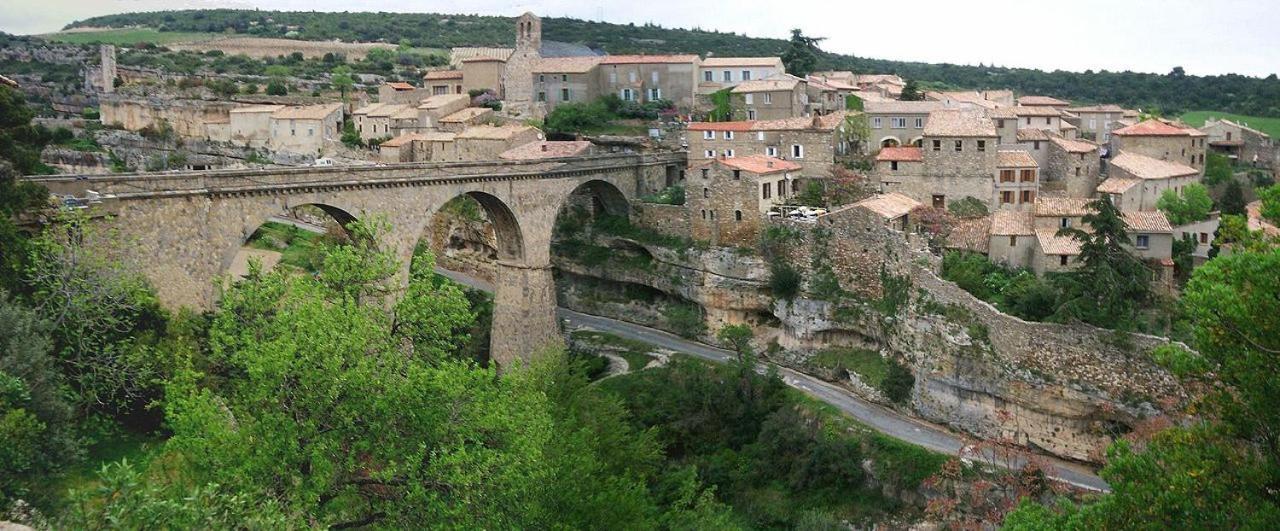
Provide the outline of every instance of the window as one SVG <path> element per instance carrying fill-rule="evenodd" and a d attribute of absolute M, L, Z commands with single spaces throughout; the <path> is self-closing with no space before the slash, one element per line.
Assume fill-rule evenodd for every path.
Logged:
<path fill-rule="evenodd" d="M 742 212 L 741 210 L 735 210 L 735 221 L 742 221 L 743 217 Z"/>
<path fill-rule="evenodd" d="M 634 83 L 636 82 L 638 77 L 638 73 L 636 71 L 632 71 L 628 73 L 628 78 L 629 82 Z"/>
<path fill-rule="evenodd" d="M 791 152 L 792 158 L 799 159 L 804 157 L 804 150 L 802 145 L 797 144 L 792 146 Z"/>
<path fill-rule="evenodd" d="M 1020 176 L 1022 182 L 1035 182 L 1035 170 L 1027 169 L 1023 169 Z"/>
<path fill-rule="evenodd" d="M 1028 125 L 1032 124 L 1031 123 L 1031 117 L 1026 117 L 1025 119 L 1025 123 Z"/>
<path fill-rule="evenodd" d="M 714 80 L 713 72 L 708 70 L 709 71 L 704 71 L 704 81 L 709 82 L 713 82 Z"/>
<path fill-rule="evenodd" d="M 443 95 L 448 94 L 448 86 L 432 86 L 432 95 Z"/>
<path fill-rule="evenodd" d="M 945 208 L 945 195 L 936 194 L 931 196 L 932 203 L 933 208 Z"/>
<path fill-rule="evenodd" d="M 748 121 L 749 120 L 756 120 L 757 116 L 757 113 L 755 109 L 748 109 L 747 114 Z"/>
<path fill-rule="evenodd" d="M 796 180 L 792 180 L 792 191 L 793 195 L 799 192 L 799 188 L 800 182 L 797 178 Z"/>
<path fill-rule="evenodd" d="M 707 212 L 704 208 L 701 212 L 702 219 L 706 220 L 707 218 Z"/>
<path fill-rule="evenodd" d="M 1149 235 L 1141 234 L 1136 236 L 1136 247 L 1139 249 L 1149 249 Z"/>
<path fill-rule="evenodd" d="M 978 140 L 977 143 L 977 151 L 980 152 L 985 152 L 985 148 L 986 144 L 985 140 Z"/>
<path fill-rule="evenodd" d="M 1041 142 L 1039 141 L 1033 141 L 1033 149 L 1037 151 L 1041 149 Z"/>
<path fill-rule="evenodd" d="M 1200 233 L 1199 234 L 1199 242 L 1202 244 L 1207 244 L 1208 242 L 1208 233 L 1202 232 Z"/>
<path fill-rule="evenodd" d="M 635 93 L 633 89 L 627 88 L 623 88 L 620 95 L 623 101 L 635 101 Z"/>
<path fill-rule="evenodd" d="M 713 140 L 715 136 L 715 135 L 714 131 L 708 130 L 703 132 L 703 138 L 707 140 Z"/>
<path fill-rule="evenodd" d="M 1017 236 L 1015 235 L 1010 235 L 1009 238 L 1009 244 L 1007 244 L 1011 247 L 1015 247 L 1017 244 Z"/>
<path fill-rule="evenodd" d="M 1021 193 L 1020 202 L 1025 204 L 1034 202 L 1034 192 L 1030 190 L 1022 190 Z"/>
<path fill-rule="evenodd" d="M 772 183 L 768 182 L 764 182 L 766 183 L 762 183 L 762 199 L 767 199 L 771 198 L 771 191 Z"/>
<path fill-rule="evenodd" d="M 713 210 L 709 211 L 710 220 L 715 220 L 715 212 L 716 211 Z"/>
<path fill-rule="evenodd" d="M 778 151 L 777 147 L 771 146 L 766 147 L 766 156 L 773 157 L 778 157 Z"/>
<path fill-rule="evenodd" d="M 941 141 L 939 140 L 934 140 L 933 139 L 932 144 L 933 151 L 937 152 L 941 150 Z"/>
<path fill-rule="evenodd" d="M 922 129 L 924 124 L 924 119 L 919 117 L 917 117 L 914 121 L 914 128 L 918 129 Z"/>
<path fill-rule="evenodd" d="M 702 168 L 701 171 L 701 175 L 704 180 L 709 178 L 709 169 L 707 168 Z M 713 151 L 712 154 L 714 155 Z"/>
<path fill-rule="evenodd" d="M 561 91 L 561 100 L 564 101 L 569 101 L 570 99 L 570 90 L 567 88 L 562 88 Z"/>
<path fill-rule="evenodd" d="M 890 168 L 892 171 L 896 171 L 899 169 L 898 165 L 898 161 L 891 161 L 890 164 Z"/>
<path fill-rule="evenodd" d="M 741 180 L 741 170 L 737 169 L 733 170 L 733 176 L 734 180 Z"/>
<path fill-rule="evenodd" d="M 706 159 L 707 158 L 715 158 L 715 151 L 713 150 L 705 150 L 704 154 Z M 704 176 L 705 174 L 705 170 L 704 170 Z"/>
<path fill-rule="evenodd" d="M 1001 191 L 1001 205 L 1008 204 L 1012 204 L 1014 201 L 1014 191 Z"/>
<path fill-rule="evenodd" d="M 1081 176 L 1081 167 L 1077 166 L 1076 168 L 1075 166 L 1075 176 L 1077 176 L 1077 177 Z"/>
<path fill-rule="evenodd" d="M 544 91 L 539 91 L 537 101 L 541 102 L 545 102 L 546 100 L 546 92 Z"/>
<path fill-rule="evenodd" d="M 1000 170 L 1000 182 L 1015 182 L 1015 170 Z"/>
<path fill-rule="evenodd" d="M 734 150 L 730 149 L 728 149 L 723 151 L 724 156 L 727 158 L 733 158 L 735 155 Z"/>
<path fill-rule="evenodd" d="M 308 135 L 306 136 L 314 136 L 314 128 L 308 128 Z"/>
<path fill-rule="evenodd" d="M 1060 220 L 1059 227 L 1062 228 L 1067 228 L 1071 227 L 1071 222 L 1070 218 L 1064 217 L 1063 216 Z"/>
<path fill-rule="evenodd" d="M 709 198 L 709 188 L 705 188 L 704 186 L 703 191 L 703 197 L 705 198 Z"/>
<path fill-rule="evenodd" d="M 751 79 L 751 72 L 748 70 L 745 70 L 741 71 L 741 78 L 743 81 L 747 81 Z"/>
<path fill-rule="evenodd" d="M 564 82 L 568 82 L 568 75 L 566 74 L 562 74 L 561 77 L 561 81 Z"/>
<path fill-rule="evenodd" d="M 1052 123 L 1052 118 L 1050 117 L 1046 117 L 1045 120 L 1045 124 L 1047 125 L 1051 125 Z"/>
<path fill-rule="evenodd" d="M 359 125 L 358 126 L 358 132 L 363 132 L 363 125 L 361 124 Z"/>
<path fill-rule="evenodd" d="M 785 197 L 786 191 L 785 180 L 777 181 L 776 190 L 777 188 L 777 194 L 780 198 Z"/>
<path fill-rule="evenodd" d="M 891 128 L 899 129 L 906 128 L 906 118 L 896 117 L 891 117 Z"/>
<path fill-rule="evenodd" d="M 537 77 L 540 79 L 538 79 L 540 83 L 544 83 L 546 81 L 545 76 L 544 74 L 541 74 Z"/>
<path fill-rule="evenodd" d="M 1090 130 L 1096 130 L 1096 119 L 1090 119 L 1089 122 L 1089 126 L 1088 126 Z"/>
<path fill-rule="evenodd" d="M 880 117 L 874 117 L 872 120 L 872 128 L 874 128 L 878 129 L 882 127 L 882 118 Z"/>
<path fill-rule="evenodd" d="M 758 132 L 757 133 L 757 140 L 762 141 L 766 140 L 765 139 L 765 133 L 762 131 Z"/>
<path fill-rule="evenodd" d="M 1000 128 L 1004 128 L 1005 126 L 1005 120 L 1003 119 L 998 119 L 997 122 L 997 127 Z"/>
<path fill-rule="evenodd" d="M 764 99 L 763 103 L 767 105 L 772 104 L 772 94 L 770 93 L 764 93 L 763 95 L 763 99 Z"/>
<path fill-rule="evenodd" d="M 725 82 L 730 82 L 732 81 L 731 76 L 731 71 L 726 70 L 724 71 L 723 72 L 723 79 L 721 79 Z"/>
<path fill-rule="evenodd" d="M 650 88 L 648 92 L 649 96 L 648 97 L 649 101 L 661 100 L 661 88 Z"/>
<path fill-rule="evenodd" d="M 963 148 L 963 144 L 962 140 L 955 140 L 954 143 L 954 150 L 957 152 L 962 152 Z"/>
<path fill-rule="evenodd" d="M 1060 255 L 1059 258 L 1059 264 L 1060 266 L 1064 266 L 1068 265 L 1068 256 L 1066 255 Z"/>
<path fill-rule="evenodd" d="M 754 104 L 754 94 L 748 93 L 744 95 L 744 100 L 746 104 Z"/>

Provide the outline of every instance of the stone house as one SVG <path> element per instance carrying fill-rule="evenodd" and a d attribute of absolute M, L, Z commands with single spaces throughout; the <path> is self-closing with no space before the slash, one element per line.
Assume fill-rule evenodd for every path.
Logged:
<path fill-rule="evenodd" d="M 598 97 L 601 93 L 597 83 L 598 77 L 596 70 L 602 58 L 597 56 L 585 57 L 543 58 L 533 67 L 534 101 L 543 113 L 548 113 L 560 104 L 574 102 L 588 102 Z"/>
<path fill-rule="evenodd" d="M 280 105 L 255 105 L 236 108 L 229 111 L 228 125 L 229 129 L 228 141 L 237 145 L 258 148 L 267 147 L 271 137 L 270 129 L 271 115 L 285 107 Z"/>
<path fill-rule="evenodd" d="M 836 81 L 824 81 L 810 75 L 806 80 L 806 86 L 809 103 L 809 111 L 816 114 L 826 114 L 848 109 L 848 98 L 855 93 L 856 88 Z"/>
<path fill-rule="evenodd" d="M 482 125 L 470 127 L 459 133 L 454 138 L 454 160 L 461 161 L 493 160 L 498 158 L 500 154 L 514 147 L 543 139 L 539 129 L 525 125 L 512 124 L 500 126 Z"/>
<path fill-rule="evenodd" d="M 432 95 L 431 88 L 420 88 L 404 82 L 387 82 L 379 86 L 378 91 L 378 101 L 381 103 L 408 104 L 415 104 L 423 99 Z"/>
<path fill-rule="evenodd" d="M 715 92 L 744 82 L 765 79 L 785 74 L 785 68 L 780 57 L 708 57 L 701 60 L 698 69 L 699 74 L 697 87 L 700 94 Z"/>
<path fill-rule="evenodd" d="M 995 189 L 995 200 L 998 209 L 1029 210 L 1035 203 L 1039 190 L 1039 163 L 1026 151 L 1010 151 L 1002 150 L 997 153 Z"/>
<path fill-rule="evenodd" d="M 720 122 L 692 122 L 687 129 L 687 141 L 691 160 L 740 157 L 754 155 L 761 155 L 792 161 L 800 165 L 799 175 L 805 178 L 823 178 L 829 176 L 833 165 L 850 153 L 850 145 L 845 137 L 847 112 L 838 112 L 826 115 L 775 120 Z"/>
<path fill-rule="evenodd" d="M 877 177 L 883 189 L 889 189 L 892 184 L 900 183 L 904 177 L 918 178 L 923 175 L 923 155 L 921 147 L 911 146 L 902 147 L 885 147 L 880 150 L 875 159 L 874 173 Z"/>
<path fill-rule="evenodd" d="M 926 100 L 942 102 L 948 108 L 967 106 L 971 106 L 976 108 L 993 109 L 1011 105 L 988 99 L 987 94 L 979 91 L 930 91 L 925 93 Z"/>
<path fill-rule="evenodd" d="M 463 72 L 460 70 L 433 70 L 424 74 L 423 79 L 424 86 L 429 90 L 429 94 L 433 96 L 451 94 L 463 94 Z"/>
<path fill-rule="evenodd" d="M 931 112 L 923 133 L 924 155 L 923 178 L 902 182 L 900 191 L 924 203 L 939 208 L 945 208 L 948 200 L 974 197 L 986 204 L 989 208 L 994 207 L 993 181 L 997 164 L 997 147 L 998 137 L 993 123 L 978 111 L 946 109 Z"/>
<path fill-rule="evenodd" d="M 903 232 L 907 232 L 910 226 L 910 213 L 923 205 L 917 201 L 904 195 L 896 193 L 887 194 L 878 194 L 853 204 L 853 206 L 866 209 L 874 213 L 883 219 L 887 227 Z"/>
<path fill-rule="evenodd" d="M 506 98 L 506 61 L 497 58 L 487 57 L 476 57 L 462 60 L 463 82 L 462 86 L 464 92 L 492 90 L 499 98 Z"/>
<path fill-rule="evenodd" d="M 931 101 L 889 101 L 885 102 L 865 102 L 864 109 L 871 135 L 867 140 L 868 146 L 875 146 L 870 149 L 903 146 L 922 146 L 924 130 L 931 112 L 946 108 L 946 103 Z"/>
<path fill-rule="evenodd" d="M 492 109 L 485 107 L 468 107 L 443 117 L 437 121 L 437 127 L 440 131 L 457 133 L 462 131 L 469 127 L 483 124 L 493 118 L 495 113 Z"/>
<path fill-rule="evenodd" d="M 1182 127 L 1153 118 L 1133 125 L 1114 130 L 1111 137 L 1112 152 L 1124 152 L 1142 155 L 1156 159 L 1184 164 L 1203 172 L 1207 134 L 1188 127 Z"/>
<path fill-rule="evenodd" d="M 796 172 L 802 168 L 793 162 L 763 155 L 751 155 L 732 158 L 718 158 L 691 164 L 686 181 L 686 205 L 690 212 L 692 237 L 696 240 L 709 241 L 713 245 L 751 246 L 755 244 L 769 212 L 774 206 L 785 204 L 787 198 L 795 194 Z"/>
<path fill-rule="evenodd" d="M 1008 148 L 1016 147 L 1029 153 L 1037 162 L 1042 167 L 1047 166 L 1051 133 L 1043 129 L 1031 128 L 1026 129 L 1018 129 L 1015 134 L 1015 143 L 1012 145 L 1002 143 L 1002 146 Z"/>
<path fill-rule="evenodd" d="M 1070 102 L 1065 101 L 1046 96 L 1041 96 L 1030 95 L 1024 96 L 1017 99 L 1018 106 L 1033 107 L 1051 107 L 1060 110 L 1065 110 L 1070 106 Z"/>
<path fill-rule="evenodd" d="M 748 120 L 774 120 L 807 116 L 809 103 L 806 82 L 796 77 L 785 73 L 772 78 L 740 82 L 731 91 L 731 103 L 736 117 Z"/>
<path fill-rule="evenodd" d="M 273 150 L 305 154 L 320 154 L 327 143 L 340 141 L 343 119 L 343 103 L 331 103 L 317 105 L 285 107 L 276 111 L 270 116 L 269 123 L 271 138 L 269 145 Z"/>
<path fill-rule="evenodd" d="M 1166 161 L 1135 153 L 1122 152 L 1110 161 L 1109 178 L 1098 185 L 1097 192 L 1109 197 L 1116 206 L 1123 211 L 1151 211 L 1156 209 L 1156 203 L 1165 190 L 1171 189 L 1180 194 L 1185 186 L 1199 182 L 1199 170 L 1177 162 Z"/>
<path fill-rule="evenodd" d="M 1124 118 L 1125 110 L 1117 105 L 1101 105 L 1087 106 L 1067 108 L 1068 112 L 1077 117 L 1074 124 L 1078 126 L 1080 137 L 1103 143 L 1109 142 L 1110 138 L 1111 125 Z"/>
<path fill-rule="evenodd" d="M 1041 192 L 1061 192 L 1070 197 L 1092 197 L 1098 185 L 1100 166 L 1100 149 L 1098 145 L 1084 140 L 1075 140 L 1051 136 L 1048 145 L 1047 165 L 1041 167 Z"/>
<path fill-rule="evenodd" d="M 394 136 L 391 130 L 391 116 L 411 106 L 396 104 L 374 103 L 355 110 L 352 114 L 353 121 L 361 140 L 367 142 L 373 139 L 379 139 Z"/>
<path fill-rule="evenodd" d="M 1276 147 L 1269 135 L 1246 125 L 1225 119 L 1219 120 L 1210 118 L 1200 130 L 1207 135 L 1208 146 L 1216 152 L 1223 153 L 1238 163 L 1261 167 L 1272 167 L 1276 161 L 1277 155 Z"/>
<path fill-rule="evenodd" d="M 440 121 L 450 115 L 468 108 L 471 98 L 465 94 L 446 94 L 444 95 L 433 96 L 423 99 L 415 108 L 418 117 L 420 126 L 424 129 L 432 129 L 439 128 Z"/>
<path fill-rule="evenodd" d="M 388 163 L 398 163 L 440 161 L 450 160 L 454 151 L 453 146 L 454 134 L 450 133 L 430 132 L 401 135 L 388 140 L 378 146 L 380 161 Z"/>
<path fill-rule="evenodd" d="M 519 160 L 524 161 L 581 156 L 589 154 L 593 148 L 593 144 L 589 141 L 544 141 L 537 141 L 514 147 L 500 154 L 499 158 L 505 160 Z"/>
<path fill-rule="evenodd" d="M 1070 236 L 1058 236 L 1058 230 L 1070 227 L 1090 231 L 1081 218 L 1090 212 L 1087 206 L 1090 200 L 1082 198 L 1044 198 L 1039 199 L 1030 211 L 998 211 L 992 214 L 988 253 L 992 261 L 1016 268 L 1027 268 L 1039 275 L 1049 272 L 1069 271 L 1078 266 L 1081 242 Z M 1171 262 L 1173 229 L 1162 212 L 1129 212 L 1124 214 L 1124 219 L 1129 228 L 1130 242 L 1127 247 L 1131 253 L 1153 265 L 1153 269 L 1163 277 L 1171 273 Z"/>
<path fill-rule="evenodd" d="M 1197 267 L 1209 260 L 1209 254 L 1218 229 L 1220 225 L 1220 213 L 1212 212 L 1207 219 L 1173 227 L 1174 237 L 1178 239 L 1190 238 L 1196 241 L 1196 247 L 1192 254 L 1193 266 Z"/>
<path fill-rule="evenodd" d="M 662 99 L 671 101 L 680 109 L 689 110 L 695 107 L 694 94 L 697 83 L 699 57 L 695 55 L 618 55 L 602 57 L 597 70 L 597 81 L 601 94 L 616 94 L 624 101 L 647 102 Z"/>
<path fill-rule="evenodd" d="M 999 133 L 1001 144 L 1013 144 L 1018 142 L 1017 132 L 1024 129 L 1039 129 L 1059 133 L 1063 132 L 1063 112 L 1054 106 L 1017 106 L 1015 107 L 1005 107 L 989 110 L 988 115 L 995 123 L 996 128 Z"/>

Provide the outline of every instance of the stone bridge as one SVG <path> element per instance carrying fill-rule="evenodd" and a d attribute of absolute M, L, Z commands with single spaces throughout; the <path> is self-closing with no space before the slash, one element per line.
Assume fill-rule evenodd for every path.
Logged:
<path fill-rule="evenodd" d="M 551 160 L 408 164 L 76 176 L 28 177 L 60 195 L 91 196 L 94 191 L 103 199 L 93 207 L 127 242 L 119 253 L 148 277 L 164 306 L 209 309 L 215 304 L 217 282 L 224 276 L 240 248 L 261 224 L 298 206 L 316 205 L 343 224 L 367 216 L 383 216 L 393 226 L 383 242 L 399 254 L 403 279 L 418 239 L 428 237 L 431 218 L 444 203 L 464 194 L 476 199 L 494 223 L 499 248 L 491 352 L 494 360 L 505 365 L 559 339 L 549 248 L 556 216 L 571 195 L 588 193 L 596 206 L 612 214 L 628 214 L 630 200 L 672 184 L 687 161 L 684 153 L 612 154 Z"/>

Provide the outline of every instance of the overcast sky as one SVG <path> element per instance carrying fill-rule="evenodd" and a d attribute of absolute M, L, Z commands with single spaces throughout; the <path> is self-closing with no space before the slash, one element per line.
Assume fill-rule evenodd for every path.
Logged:
<path fill-rule="evenodd" d="M 1196 76 L 1234 72 L 1265 77 L 1280 69 L 1280 0 L 1082 0 L 1045 2 L 1037 0 L 878 0 L 812 0 L 799 2 L 752 0 L 652 0 L 623 2 L 571 0 L 471 0 L 466 2 L 431 0 L 0 0 L 0 30 L 21 35 L 54 31 L 71 21 L 104 14 L 146 10 L 218 7 L 294 10 L 455 12 L 511 16 L 530 10 L 542 16 L 563 16 L 620 23 L 655 23 L 669 27 L 699 27 L 755 36 L 785 38 L 791 28 L 802 28 L 806 34 L 825 37 L 824 49 L 874 58 L 1073 70 L 1128 70 L 1164 73 L 1179 65 Z"/>

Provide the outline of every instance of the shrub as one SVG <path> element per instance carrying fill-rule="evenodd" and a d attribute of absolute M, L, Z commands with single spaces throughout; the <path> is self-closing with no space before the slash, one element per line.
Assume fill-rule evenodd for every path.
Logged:
<path fill-rule="evenodd" d="M 910 397 L 912 389 L 914 385 L 914 375 L 905 365 L 893 360 L 888 360 L 888 369 L 880 388 L 887 398 L 896 403 L 903 403 Z"/>
<path fill-rule="evenodd" d="M 281 81 L 276 81 L 274 80 L 268 83 L 265 93 L 268 95 L 277 96 L 284 96 L 288 94 L 288 89 L 285 83 Z"/>
<path fill-rule="evenodd" d="M 1262 201 L 1261 212 L 1262 217 L 1271 222 L 1276 224 L 1280 224 L 1280 185 L 1275 185 L 1259 191 L 1258 195 L 1260 200 Z"/>
<path fill-rule="evenodd" d="M 587 103 L 570 103 L 558 105 L 546 118 L 544 122 L 545 129 L 553 132 L 570 133 L 602 128 L 612 119 L 612 115 L 601 99 L 595 102 Z"/>
<path fill-rule="evenodd" d="M 671 205 L 684 205 L 686 201 L 685 190 L 682 186 L 671 186 L 654 194 L 641 198 L 642 202 Z"/>
<path fill-rule="evenodd" d="M 802 281 L 800 273 L 793 268 L 789 263 L 781 260 L 775 260 L 770 268 L 770 274 L 769 285 L 775 298 L 789 301 L 795 298 L 799 293 Z"/>
<path fill-rule="evenodd" d="M 953 215 L 962 218 L 975 218 L 988 216 L 989 212 L 987 206 L 981 201 L 971 196 L 967 196 L 959 200 L 951 202 L 948 206 L 948 212 Z"/>
<path fill-rule="evenodd" d="M 1026 320 L 1039 321 L 1046 319 L 1056 311 L 1058 294 L 1056 288 L 1048 281 L 1039 277 L 1028 271 L 1023 271 L 1012 278 L 1005 286 L 1001 293 L 1003 301 L 1002 308 L 1010 313 Z"/>
<path fill-rule="evenodd" d="M 705 321 L 702 315 L 701 309 L 697 305 L 680 303 L 667 306 L 662 313 L 671 332 L 686 338 L 696 338 L 703 334 L 706 329 Z"/>
<path fill-rule="evenodd" d="M 100 113 L 98 109 L 93 107 L 86 107 L 82 112 L 82 118 L 89 120 L 96 120 L 100 119 Z"/>
<path fill-rule="evenodd" d="M 1181 194 L 1172 189 L 1166 189 L 1161 195 L 1157 203 L 1157 208 L 1165 213 L 1171 223 L 1175 226 L 1183 225 L 1207 219 L 1213 206 L 1213 202 L 1204 186 L 1194 182 L 1184 187 Z"/>

